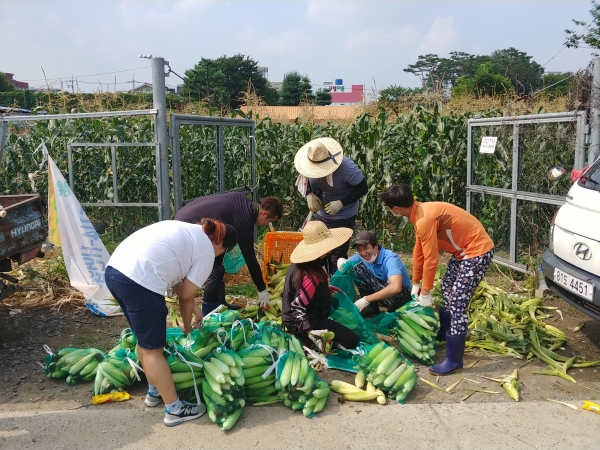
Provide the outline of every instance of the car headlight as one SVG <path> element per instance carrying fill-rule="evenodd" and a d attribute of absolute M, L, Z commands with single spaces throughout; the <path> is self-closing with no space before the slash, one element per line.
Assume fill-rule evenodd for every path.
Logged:
<path fill-rule="evenodd" d="M 553 223 L 551 223 L 549 235 L 549 249 L 553 254 L 554 252 L 554 230 L 555 224 Z"/>

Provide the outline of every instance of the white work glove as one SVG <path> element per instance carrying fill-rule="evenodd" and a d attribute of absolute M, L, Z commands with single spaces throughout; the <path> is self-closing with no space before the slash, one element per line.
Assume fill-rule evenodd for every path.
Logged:
<path fill-rule="evenodd" d="M 431 294 L 426 294 L 428 295 L 419 295 L 418 300 L 421 306 L 426 307 L 432 307 L 433 305 L 433 298 Z"/>
<path fill-rule="evenodd" d="M 313 330 L 308 332 L 308 336 L 310 340 L 314 343 L 321 353 L 324 351 L 323 341 L 321 339 L 321 335 L 328 330 Z"/>
<path fill-rule="evenodd" d="M 417 301 L 420 293 L 421 291 L 421 286 L 419 285 L 413 285 L 411 291 L 411 299 Z"/>
<path fill-rule="evenodd" d="M 361 311 L 369 305 L 369 303 L 366 299 L 366 297 L 362 297 L 353 304 L 359 309 L 357 310 Z"/>
<path fill-rule="evenodd" d="M 270 307 L 270 298 L 269 293 L 267 289 L 264 290 L 259 292 L 258 293 L 258 305 L 260 309 L 269 309 Z"/>
<path fill-rule="evenodd" d="M 338 213 L 340 209 L 344 206 L 342 202 L 339 200 L 335 200 L 325 205 L 325 212 L 330 215 L 334 215 Z"/>
<path fill-rule="evenodd" d="M 322 207 L 322 203 L 320 199 L 314 194 L 313 193 L 309 193 L 306 197 L 307 202 L 309 210 L 314 213 L 318 212 Z"/>
<path fill-rule="evenodd" d="M 347 261 L 347 259 L 343 258 L 339 258 L 337 261 L 337 267 L 339 271 L 343 270 L 343 266 Z"/>

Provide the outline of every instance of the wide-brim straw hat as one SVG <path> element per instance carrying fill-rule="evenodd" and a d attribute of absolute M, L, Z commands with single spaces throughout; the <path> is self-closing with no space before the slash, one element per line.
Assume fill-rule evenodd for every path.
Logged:
<path fill-rule="evenodd" d="M 348 241 L 353 234 L 353 230 L 349 228 L 340 228 L 328 229 L 324 223 L 319 221 L 310 221 L 304 228 L 302 232 L 304 238 L 298 244 L 290 256 L 291 263 L 303 263 L 315 260 Z"/>
<path fill-rule="evenodd" d="M 341 146 L 335 139 L 327 137 L 321 137 L 313 140 L 307 143 L 297 151 L 294 161 L 294 165 L 300 174 L 309 178 L 322 178 L 328 176 L 340 167 L 343 157 L 343 150 Z"/>

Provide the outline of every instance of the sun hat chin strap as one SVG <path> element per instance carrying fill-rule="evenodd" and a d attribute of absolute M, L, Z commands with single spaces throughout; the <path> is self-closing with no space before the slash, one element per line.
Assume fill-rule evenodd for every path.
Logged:
<path fill-rule="evenodd" d="M 339 152 L 332 155 L 328 150 L 328 154 L 329 156 L 323 159 L 319 160 L 315 160 L 308 156 L 308 158 L 312 163 L 317 164 L 318 164 L 331 160 L 337 165 L 339 165 L 339 164 L 335 158 L 335 157 L 340 155 L 343 152 Z"/>

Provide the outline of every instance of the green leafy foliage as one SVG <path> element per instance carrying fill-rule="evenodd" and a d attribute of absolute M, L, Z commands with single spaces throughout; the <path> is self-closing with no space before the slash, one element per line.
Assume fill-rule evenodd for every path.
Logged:
<path fill-rule="evenodd" d="M 4 74 L 4 73 L 0 72 L 0 92 L 4 92 L 13 91 L 15 90 L 14 86 L 7 78 Z"/>
<path fill-rule="evenodd" d="M 316 94 L 315 105 L 320 106 L 326 106 L 331 104 L 332 102 L 332 97 L 329 89 L 323 89 L 325 90 L 318 91 Z"/>
<path fill-rule="evenodd" d="M 185 71 L 184 92 L 197 100 L 207 101 L 210 105 L 234 109 L 241 105 L 240 95 L 247 90 L 250 82 L 256 93 L 268 104 L 275 104 L 278 100 L 278 93 L 271 87 L 266 79 L 258 70 L 258 63 L 250 57 L 241 54 L 237 54 L 231 57 L 225 55 L 216 59 L 203 58 L 191 69 Z"/>
<path fill-rule="evenodd" d="M 302 102 L 310 101 L 314 99 L 310 80 L 306 75 L 302 75 L 298 72 L 294 71 L 285 74 L 283 80 L 280 96 L 281 105 L 288 106 L 297 106 Z"/>
<path fill-rule="evenodd" d="M 581 31 L 565 30 L 566 34 L 565 46 L 569 48 L 579 48 L 583 43 L 591 48 L 596 50 L 600 49 L 600 5 L 596 1 L 592 1 L 592 9 L 589 11 L 592 17 L 591 23 L 584 21 L 573 19 L 574 24 L 583 28 Z M 594 57 L 598 55 L 598 52 L 593 52 Z"/>

